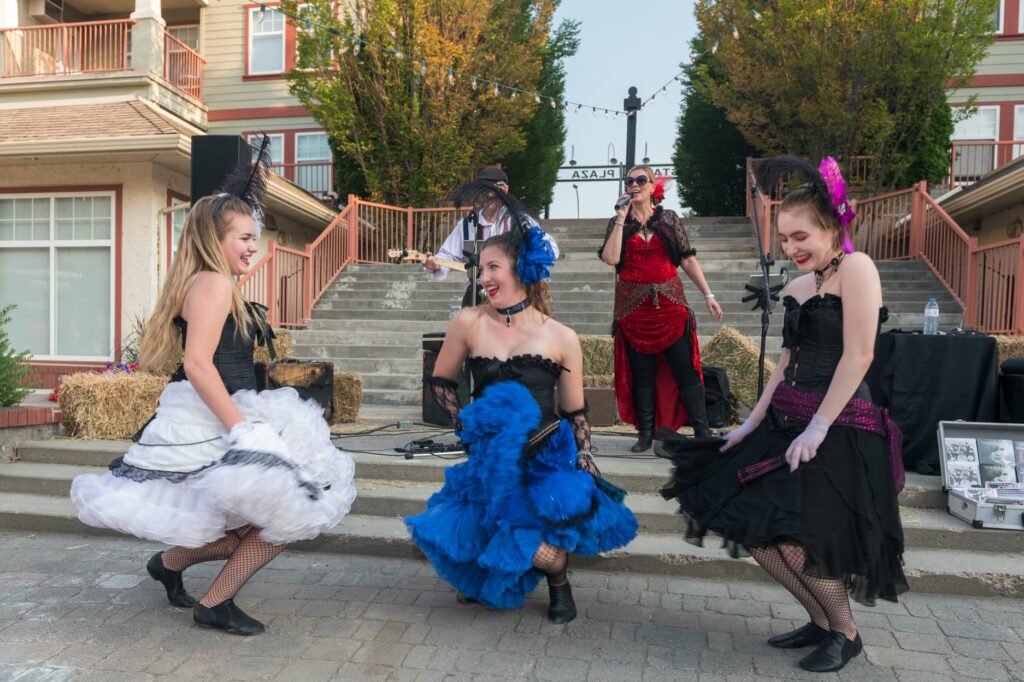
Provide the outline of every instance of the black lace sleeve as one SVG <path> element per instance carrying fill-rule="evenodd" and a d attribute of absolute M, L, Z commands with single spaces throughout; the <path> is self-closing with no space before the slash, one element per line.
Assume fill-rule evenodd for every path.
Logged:
<path fill-rule="evenodd" d="M 431 387 L 432 393 L 437 404 L 447 415 L 450 427 L 457 431 L 462 431 L 462 426 L 458 417 L 461 407 L 457 391 L 458 382 L 441 377 L 430 377 L 427 381 Z"/>
<path fill-rule="evenodd" d="M 574 434 L 579 454 L 578 467 L 585 470 L 594 475 L 600 477 L 601 473 L 593 460 L 591 440 L 591 428 L 588 417 L 589 408 L 586 404 L 583 408 L 570 412 L 561 411 L 561 416 L 569 422 Z"/>
<path fill-rule="evenodd" d="M 598 259 L 603 261 L 603 252 L 608 240 L 610 237 L 615 225 L 616 220 L 615 216 L 609 220 L 609 221 L 604 238 L 601 245 L 597 250 L 597 255 Z"/>
<path fill-rule="evenodd" d="M 697 251 L 692 247 L 681 218 L 674 211 L 666 210 L 664 213 L 664 220 L 672 228 L 678 249 L 678 253 L 680 261 L 696 255 Z"/>

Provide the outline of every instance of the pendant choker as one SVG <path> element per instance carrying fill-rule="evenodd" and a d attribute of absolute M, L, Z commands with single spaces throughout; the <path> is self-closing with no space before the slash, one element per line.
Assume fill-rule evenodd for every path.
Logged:
<path fill-rule="evenodd" d="M 845 252 L 840 252 L 837 256 L 830 260 L 829 263 L 820 269 L 814 269 L 814 275 L 816 288 L 816 292 L 819 292 L 826 278 L 827 278 L 838 269 L 839 265 L 845 256 Z"/>
<path fill-rule="evenodd" d="M 504 308 L 496 308 L 496 311 L 500 314 L 505 315 L 505 327 L 511 327 L 512 315 L 519 313 L 531 305 L 531 301 L 528 297 L 521 302 L 512 306 Z"/>

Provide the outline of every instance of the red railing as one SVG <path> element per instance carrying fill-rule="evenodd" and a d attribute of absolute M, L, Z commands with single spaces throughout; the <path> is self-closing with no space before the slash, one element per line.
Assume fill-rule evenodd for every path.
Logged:
<path fill-rule="evenodd" d="M 184 43 L 165 31 L 164 36 L 164 77 L 166 81 L 185 94 L 198 100 L 202 100 L 203 84 L 203 76 L 206 60 Z"/>
<path fill-rule="evenodd" d="M 329 198 L 329 193 L 334 191 L 334 167 L 331 161 L 323 162 L 306 162 L 282 164 L 273 164 L 270 169 L 283 178 L 288 180 L 324 201 Z"/>
<path fill-rule="evenodd" d="M 270 325 L 303 327 L 312 314 L 312 307 L 350 263 L 391 263 L 386 254 L 389 249 L 410 248 L 422 251 L 434 251 L 466 211 L 452 208 L 422 209 L 401 208 L 364 201 L 350 194 L 348 205 L 315 240 L 302 251 L 281 247 L 271 240 L 267 253 L 238 283 L 245 298 L 267 306 Z"/>
<path fill-rule="evenodd" d="M 987 333 L 1024 334 L 1024 237 L 981 246 L 959 226 L 931 196 L 924 180 L 912 188 L 856 202 L 857 217 L 852 236 L 855 247 L 877 260 L 914 259 L 923 261 L 965 310 L 965 324 Z M 747 214 L 755 229 L 760 229 L 765 243 L 777 252 L 775 222 L 780 201 L 759 189 L 751 198 L 752 159 L 748 159 L 748 187 Z M 757 222 L 753 211 L 757 206 Z"/>
<path fill-rule="evenodd" d="M 950 188 L 973 184 L 996 168 L 1024 155 L 1024 140 L 1010 140 L 1006 141 L 954 141 L 951 145 L 950 173 L 945 184 Z"/>
<path fill-rule="evenodd" d="M 57 24 L 0 29 L 0 77 L 12 77 L 71 74 L 129 70 L 128 47 L 129 36 L 134 19 Z"/>

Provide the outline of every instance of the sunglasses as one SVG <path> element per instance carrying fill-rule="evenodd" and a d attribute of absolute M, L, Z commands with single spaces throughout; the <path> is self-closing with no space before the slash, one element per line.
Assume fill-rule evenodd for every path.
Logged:
<path fill-rule="evenodd" d="M 624 178 L 623 183 L 626 188 L 631 187 L 634 183 L 639 187 L 643 187 L 649 182 L 649 178 L 645 175 L 644 175 L 633 178 L 628 176 Z"/>

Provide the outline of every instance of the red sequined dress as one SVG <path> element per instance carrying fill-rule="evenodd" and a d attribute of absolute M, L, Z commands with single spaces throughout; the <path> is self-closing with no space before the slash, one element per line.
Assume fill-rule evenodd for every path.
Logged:
<path fill-rule="evenodd" d="M 613 328 L 615 387 L 619 414 L 622 421 L 638 426 L 632 393 L 633 375 L 624 341 L 629 343 L 635 351 L 645 354 L 657 354 L 655 433 L 663 425 L 674 431 L 689 421 L 679 398 L 679 389 L 674 375 L 666 359 L 660 353 L 677 341 L 684 334 L 690 334 L 693 367 L 703 382 L 695 321 L 678 274 L 678 266 L 684 258 L 694 255 L 678 215 L 659 207 L 647 223 L 649 239 L 645 240 L 639 223 L 630 216 L 625 223 L 622 249 L 616 282 L 614 324 Z"/>

